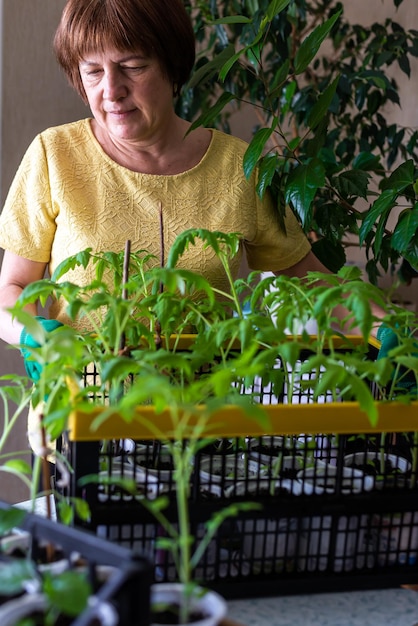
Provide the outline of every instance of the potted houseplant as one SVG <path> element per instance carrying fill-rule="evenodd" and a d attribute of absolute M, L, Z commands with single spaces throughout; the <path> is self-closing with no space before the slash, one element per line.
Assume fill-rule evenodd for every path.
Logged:
<path fill-rule="evenodd" d="M 117 414 L 128 425 L 139 420 L 148 430 L 148 437 L 167 444 L 175 463 L 176 503 L 180 527 L 173 525 L 163 508 L 168 499 L 143 500 L 166 532 L 159 539 L 159 546 L 170 549 L 181 580 L 186 583 L 185 611 L 196 587 L 191 568 L 197 564 L 222 521 L 246 506 L 235 502 L 218 513 L 199 540 L 192 558 L 190 550 L 194 539 L 188 519 L 188 495 L 195 456 L 217 435 L 208 427 L 226 405 L 239 405 L 262 429 L 268 431 L 268 420 L 262 407 L 253 402 L 252 394 L 240 393 L 257 377 L 272 386 L 278 398 L 285 387 L 290 396 L 297 392 L 313 403 L 327 393 L 333 398 L 357 400 L 374 426 L 378 420 L 378 409 L 369 385 L 370 381 L 385 390 L 397 364 L 414 371 L 417 359 L 409 355 L 411 343 L 407 336 L 398 355 L 375 362 L 366 360 L 364 346 L 343 335 L 333 314 L 334 308 L 341 303 L 347 304 L 352 325 L 359 328 L 365 345 L 374 321 L 369 301 L 377 302 L 388 309 L 387 324 L 408 326 L 414 321 L 412 313 L 392 306 L 378 288 L 364 282 L 357 268 L 346 268 L 337 275 L 310 274 L 306 280 L 252 275 L 247 279 L 231 280 L 231 293 L 219 294 L 202 277 L 176 267 L 182 251 L 198 237 L 215 249 L 228 274 L 228 258 L 239 245 L 239 236 L 196 230 L 183 233 L 171 250 L 165 267 L 147 267 L 147 254 L 130 254 L 129 275 L 123 274 L 120 268 L 126 266 L 121 254 L 83 252 L 65 262 L 51 279 L 39 281 L 25 289 L 13 313 L 30 328 L 36 328 L 36 321 L 26 315 L 23 309 L 26 303 L 51 296 L 66 298 L 70 317 L 85 316 L 94 332 L 80 333 L 69 327 L 52 334 L 32 354 L 44 364 L 35 399 L 43 402 L 46 431 L 53 437 L 65 431 L 67 417 L 75 409 L 84 413 L 86 423 L 97 432 Z M 96 277 L 92 284 L 82 287 L 63 280 L 67 271 L 75 264 L 95 263 Z M 78 381 L 80 371 L 92 361 L 99 367 L 99 379 L 82 389 Z M 192 324 L 197 330 L 187 351 L 180 350 L 181 333 Z M 128 493 L 136 493 L 136 482 L 119 475 L 115 480 Z M 318 336 L 312 337 L 304 328 L 313 317 L 318 324 Z M 145 410 L 139 415 L 137 409 L 144 405 L 161 416 L 155 419 Z M 213 366 L 196 378 L 196 371 L 209 362 Z M 285 366 L 279 369 L 274 367 L 278 357 Z M 410 394 L 401 398 L 405 403 L 416 396 Z M 244 315 L 243 308 L 247 303 L 250 312 Z M 307 380 L 306 373 L 317 373 Z M 99 479 L 87 477 L 85 483 Z M 189 445 L 177 445 L 186 439 Z M 112 281 L 102 279 L 107 274 Z M 339 350 L 342 344 L 348 351 Z"/>
<path fill-rule="evenodd" d="M 417 133 L 401 124 L 387 122 L 386 106 L 401 105 L 396 71 L 411 77 L 411 58 L 416 56 L 417 32 L 402 27 L 396 19 L 389 17 L 383 23 L 357 24 L 346 17 L 343 4 L 327 1 L 307 3 L 303 0 L 221 0 L 208 5 L 197 0 L 188 0 L 189 7 L 199 45 L 195 72 L 177 104 L 179 111 L 197 125 L 216 126 L 229 130 L 232 112 L 246 108 L 252 137 L 244 162 L 247 176 L 257 167 L 260 196 L 268 189 L 276 196 L 278 214 L 283 214 L 287 205 L 294 211 L 311 239 L 315 253 L 331 271 L 338 271 L 346 262 L 348 246 L 363 246 L 367 254 L 367 273 L 373 282 L 390 270 L 398 272 L 400 281 L 409 284 L 418 271 L 416 243 L 416 163 Z M 403 0 L 393 0 L 397 8 Z"/>

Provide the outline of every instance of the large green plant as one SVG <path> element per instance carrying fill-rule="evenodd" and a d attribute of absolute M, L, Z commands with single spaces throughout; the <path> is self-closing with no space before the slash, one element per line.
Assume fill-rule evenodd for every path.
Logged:
<path fill-rule="evenodd" d="M 363 281 L 357 268 L 344 268 L 339 275 L 311 273 L 304 281 L 296 278 L 252 275 L 244 279 L 232 280 L 228 261 L 238 250 L 239 236 L 200 230 L 186 231 L 178 238 L 169 253 L 166 266 L 161 268 L 145 251 L 130 253 L 128 263 L 123 254 L 82 252 L 66 260 L 50 279 L 44 279 L 26 287 L 13 312 L 39 340 L 40 348 L 32 348 L 32 357 L 40 362 L 43 368 L 33 396 L 34 405 L 42 404 L 42 424 L 52 440 L 64 431 L 70 410 L 96 413 L 98 403 L 103 404 L 94 422 L 94 428 L 117 413 L 128 422 L 138 418 L 137 406 L 153 405 L 155 412 L 147 424 L 154 437 L 169 446 L 174 459 L 178 528 L 164 514 L 165 499 L 148 504 L 168 535 L 160 540 L 162 546 L 172 551 L 180 579 L 186 584 L 188 599 L 193 588 L 193 571 L 217 528 L 226 516 L 237 514 L 239 506 L 235 504 L 218 513 L 207 525 L 207 531 L 193 552 L 188 507 L 192 458 L 207 441 L 207 427 L 213 415 L 228 404 L 239 405 L 263 425 L 266 416 L 249 391 L 257 377 L 279 397 L 286 388 L 288 397 L 300 392 L 312 403 L 325 393 L 339 399 L 356 399 L 374 426 L 379 416 L 370 386 L 373 382 L 389 400 L 398 397 L 396 382 L 400 367 L 409 373 L 418 371 L 418 357 L 413 355 L 414 345 L 405 328 L 417 323 L 414 314 L 391 306 L 380 289 Z M 197 238 L 216 252 L 230 281 L 230 292 L 220 293 L 201 276 L 177 266 L 186 247 L 193 246 Z M 40 300 L 43 304 L 50 296 L 66 299 L 68 315 L 74 320 L 87 319 L 92 331 L 82 333 L 66 326 L 42 338 L 40 324 L 24 311 L 26 304 Z M 367 340 L 375 320 L 369 304 L 373 301 L 387 309 L 386 324 L 399 331 L 400 341 L 396 354 L 376 362 L 366 359 Z M 363 337 L 363 344 L 354 345 L 348 337 L 343 345 L 349 350 L 341 353 L 335 337 L 341 334 L 334 312 L 341 303 L 348 306 L 347 316 Z M 77 265 L 85 267 L 94 264 L 95 276 L 91 283 L 81 286 L 65 280 L 66 273 Z M 100 379 L 82 389 L 77 383 L 81 372 L 92 360 L 96 364 Z M 180 349 L 178 334 L 191 327 L 196 331 L 187 351 Z M 162 412 L 168 412 L 171 421 L 168 430 L 162 430 L 157 417 Z M 120 486 L 126 490 L 136 490 L 135 480 L 124 479 Z M 317 335 L 313 338 L 306 329 L 313 319 L 317 325 Z M 59 504 L 65 515 L 78 501 Z M 400 399 L 416 399 L 416 391 Z M 203 376 L 195 374 L 207 364 Z"/>
<path fill-rule="evenodd" d="M 274 194 L 280 217 L 288 204 L 311 237 L 315 254 L 334 272 L 346 262 L 346 243 L 364 246 L 369 277 L 375 283 L 379 274 L 401 264 L 401 279 L 408 281 L 418 268 L 417 131 L 386 120 L 385 112 L 388 104 L 400 105 L 396 71 L 410 76 L 410 58 L 418 56 L 418 31 L 405 29 L 390 18 L 367 27 L 347 21 L 343 3 L 331 0 L 184 0 L 191 13 L 199 48 L 195 72 L 177 104 L 179 112 L 199 125 L 218 126 L 228 131 L 231 110 L 249 105 L 254 111 L 253 137 L 243 164 L 247 176 L 258 167 L 258 191 L 261 196 L 269 189 Z M 397 8 L 403 0 L 393 0 Z"/>

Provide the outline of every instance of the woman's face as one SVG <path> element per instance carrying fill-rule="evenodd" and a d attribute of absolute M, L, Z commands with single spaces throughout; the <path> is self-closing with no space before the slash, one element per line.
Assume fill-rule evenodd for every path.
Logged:
<path fill-rule="evenodd" d="M 173 114 L 173 86 L 162 72 L 158 61 L 139 52 L 123 51 L 109 49 L 102 52 L 88 54 L 79 64 L 81 78 L 92 113 L 104 136 L 108 136 L 113 140 L 132 143 L 146 144 L 153 141 L 165 132 Z"/>

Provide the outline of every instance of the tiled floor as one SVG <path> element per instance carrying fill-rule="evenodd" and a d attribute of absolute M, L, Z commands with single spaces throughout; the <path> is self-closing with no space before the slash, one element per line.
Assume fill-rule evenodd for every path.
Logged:
<path fill-rule="evenodd" d="M 399 588 L 392 589 L 338 593 L 260 598 L 244 600 L 232 600 L 228 602 L 228 618 L 246 626 L 418 626 L 418 593 L 411 589 Z"/>

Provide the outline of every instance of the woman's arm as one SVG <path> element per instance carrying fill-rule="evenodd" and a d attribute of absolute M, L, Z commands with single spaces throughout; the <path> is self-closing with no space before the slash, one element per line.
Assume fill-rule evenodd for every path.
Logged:
<path fill-rule="evenodd" d="M 328 269 L 322 264 L 312 251 L 311 251 L 297 263 L 290 267 L 273 273 L 277 275 L 283 274 L 290 277 L 294 277 L 301 278 L 305 277 L 308 271 L 316 271 L 324 273 L 330 273 Z"/>
<path fill-rule="evenodd" d="M 46 263 L 37 262 L 28 260 L 5 250 L 0 276 L 0 338 L 6 342 L 12 344 L 19 344 L 22 329 L 22 325 L 15 320 L 13 320 L 11 315 L 6 309 L 14 306 L 24 287 L 31 283 L 44 277 L 46 267 Z M 34 304 L 28 306 L 26 310 L 34 315 L 37 315 L 37 306 Z"/>
<path fill-rule="evenodd" d="M 331 273 L 319 260 L 311 250 L 303 259 L 294 265 L 282 271 L 274 272 L 276 275 L 283 274 L 290 277 L 294 276 L 298 278 L 303 278 L 309 271 L 313 271 L 325 273 Z M 372 302 L 370 304 L 372 313 L 379 321 L 386 313 L 379 306 Z M 339 320 L 343 319 L 348 315 L 348 311 L 344 306 L 340 305 L 334 309 L 334 313 Z M 375 337 L 380 324 L 377 321 L 372 330 L 372 335 Z M 341 330 L 347 330 L 352 334 L 356 334 L 356 329 L 349 329 L 349 324 L 346 329 L 338 329 Z"/>

